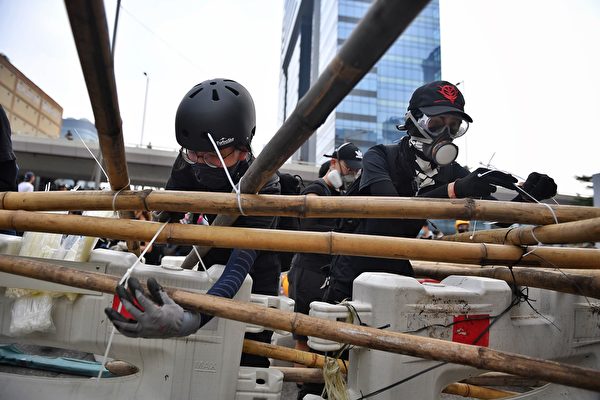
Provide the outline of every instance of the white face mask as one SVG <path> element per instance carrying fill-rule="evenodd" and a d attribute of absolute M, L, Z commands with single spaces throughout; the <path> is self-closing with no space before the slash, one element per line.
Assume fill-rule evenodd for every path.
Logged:
<path fill-rule="evenodd" d="M 328 173 L 327 178 L 330 183 L 335 189 L 339 190 L 343 185 L 343 181 L 340 173 L 337 169 L 333 169 L 335 170 L 332 170 Z"/>

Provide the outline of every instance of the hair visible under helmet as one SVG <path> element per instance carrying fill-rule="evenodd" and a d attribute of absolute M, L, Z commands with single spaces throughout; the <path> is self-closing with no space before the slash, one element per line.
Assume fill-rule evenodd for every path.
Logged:
<path fill-rule="evenodd" d="M 196 151 L 214 152 L 215 150 L 208 137 L 209 132 L 219 149 L 231 146 L 242 149 L 249 149 L 256 127 L 255 107 L 251 95 L 241 84 L 229 79 L 211 79 L 194 86 L 183 98 L 177 110 L 175 121 L 176 140 L 184 148 Z"/>

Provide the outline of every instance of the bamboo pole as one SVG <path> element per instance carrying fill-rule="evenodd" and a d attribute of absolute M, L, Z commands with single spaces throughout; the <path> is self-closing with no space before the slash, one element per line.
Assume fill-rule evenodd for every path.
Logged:
<path fill-rule="evenodd" d="M 537 387 L 545 385 L 547 382 L 525 378 L 518 376 L 495 372 L 489 372 L 481 375 L 469 378 L 460 382 L 480 386 L 501 386 L 508 387 L 506 386 L 521 387 Z"/>
<path fill-rule="evenodd" d="M 508 391 L 482 387 L 460 382 L 450 384 L 442 391 L 443 393 L 480 399 L 499 399 L 515 395 L 517 392 Z M 289 382 L 324 383 L 323 372 L 321 369 L 313 368 L 299 368 L 272 366 L 271 369 L 276 369 L 282 372 L 284 376 L 283 380 Z"/>
<path fill-rule="evenodd" d="M 100 148 L 105 162 L 110 184 L 113 190 L 119 190 L 129 186 L 129 180 L 124 145 L 120 113 L 115 80 L 113 60 L 111 54 L 107 22 L 103 2 L 99 0 L 87 1 L 65 1 L 66 8 L 91 103 L 98 134 Z"/>
<path fill-rule="evenodd" d="M 277 329 L 308 336 L 312 336 L 368 348 L 422 358 L 472 366 L 478 369 L 497 371 L 600 392 L 600 371 L 476 346 L 457 343 L 442 340 L 383 330 L 341 322 L 324 320 L 297 313 L 288 312 L 203 294 L 194 293 L 179 289 L 165 288 L 168 295 L 176 302 L 184 307 L 215 316 Z M 112 294 L 118 282 L 118 277 L 68 268 L 51 264 L 41 261 L 12 256 L 0 255 L 0 270 L 4 272 L 76 287 Z"/>
<path fill-rule="evenodd" d="M 555 271 L 546 269 L 513 267 L 512 270 L 505 266 L 487 267 L 442 264 L 419 261 L 413 261 L 412 266 L 416 275 L 441 280 L 452 275 L 484 277 L 503 280 L 510 284 L 516 284 L 520 286 L 529 286 L 571 294 L 585 296 L 600 299 L 600 274 L 596 270 L 594 274 L 585 274 L 585 271 Z"/>
<path fill-rule="evenodd" d="M 534 203 L 522 203 L 468 199 L 441 199 L 359 196 L 338 197 L 318 196 L 286 196 L 243 194 L 241 198 L 242 208 L 247 215 L 262 216 L 271 216 L 335 218 L 342 217 L 377 218 L 397 218 L 408 219 L 415 218 L 485 220 L 514 223 L 545 225 L 555 223 L 554 216 L 545 205 Z M 0 192 L 0 209 L 33 211 L 94 210 L 133 210 L 216 213 L 235 215 L 240 214 L 236 195 L 231 193 L 190 192 L 148 190 L 139 191 L 100 191 L 32 192 L 28 193 L 12 192 Z M 567 222 L 600 217 L 600 207 L 593 207 L 550 205 L 559 222 Z"/>
<path fill-rule="evenodd" d="M 271 366 L 268 368 L 278 370 L 282 372 L 284 376 L 282 381 L 286 382 L 311 383 L 324 383 L 323 373 L 322 369 L 316 368 L 288 367 L 275 366 Z"/>
<path fill-rule="evenodd" d="M 478 231 L 474 233 L 470 232 L 447 236 L 442 239 L 449 241 L 465 242 L 509 244 L 520 245 L 531 245 L 541 243 L 548 244 L 600 242 L 600 218 L 593 218 L 586 220 L 562 223 L 538 227 L 527 226 L 512 228 L 486 230 Z"/>
<path fill-rule="evenodd" d="M 425 7 L 430 0 L 399 1 L 395 0 L 378 0 L 373 3 L 334 57 L 300 100 L 292 112 L 257 157 L 239 182 L 241 193 L 256 194 L 277 171 L 325 121 L 327 117 L 360 80 L 367 74 L 379 59 Z M 198 253 L 201 257 L 209 251 L 208 247 L 199 248 L 195 245 L 196 249 L 190 252 L 182 264 L 182 268 L 192 268 L 198 261 Z M 214 226 L 231 226 L 236 220 L 237 216 L 219 214 L 213 222 Z"/>
<path fill-rule="evenodd" d="M 307 369 L 314 368 L 318 368 L 322 369 L 325 362 L 325 356 L 318 354 L 289 348 L 245 339 L 243 343 L 243 352 L 249 354 L 262 356 L 304 365 Z M 340 358 L 337 361 L 341 371 L 344 375 L 348 372 L 345 364 Z"/>
<path fill-rule="evenodd" d="M 510 397 L 518 394 L 517 392 L 487 388 L 464 383 L 452 383 L 443 390 L 443 393 L 479 399 L 500 399 Z"/>
<path fill-rule="evenodd" d="M 67 12 L 91 103 L 98 135 L 100 150 L 105 161 L 108 178 L 111 189 L 116 191 L 129 188 L 129 178 L 125 152 L 121 120 L 114 71 L 113 57 L 111 51 L 103 0 L 90 0 L 88 1 L 65 1 Z M 139 256 L 140 250 L 139 241 L 129 241 L 128 248 Z M 133 213 L 129 211 L 119 212 L 120 218 L 129 219 L 133 218 Z"/>
<path fill-rule="evenodd" d="M 292 362 L 304 365 L 306 368 L 270 367 L 281 371 L 284 375 L 284 381 L 297 382 L 324 383 L 323 371 L 322 369 L 325 361 L 325 357 L 319 354 L 307 352 L 275 345 L 245 339 L 243 345 L 243 352 L 249 354 L 262 356 L 279 360 Z M 473 397 L 481 399 L 495 399 L 509 396 L 515 394 L 515 392 L 511 392 L 485 388 L 465 383 L 454 383 L 447 386 L 443 391 L 443 393 L 458 395 L 465 397 Z M 342 360 L 338 359 L 338 363 L 341 373 L 347 375 L 347 370 L 346 365 Z"/>
<path fill-rule="evenodd" d="M 510 245 L 458 243 L 380 236 L 348 234 L 329 232 L 312 232 L 206 226 L 171 223 L 156 238 L 157 243 L 198 244 L 211 247 L 234 248 L 243 248 L 272 251 L 303 252 L 326 254 L 341 254 L 385 258 L 451 262 L 462 264 L 499 265 L 514 265 L 559 266 L 563 268 L 600 269 L 600 250 L 590 249 L 534 247 L 522 248 Z M 0 227 L 22 231 L 36 231 L 112 238 L 116 239 L 149 241 L 163 224 L 136 220 L 118 220 L 107 218 L 0 210 Z M 524 257 L 525 251 L 530 253 Z"/>

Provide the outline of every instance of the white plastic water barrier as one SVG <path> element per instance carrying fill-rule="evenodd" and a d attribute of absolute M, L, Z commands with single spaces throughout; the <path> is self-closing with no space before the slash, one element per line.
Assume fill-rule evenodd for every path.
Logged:
<path fill-rule="evenodd" d="M 439 283 L 421 283 L 413 278 L 381 273 L 364 273 L 355 280 L 353 289 L 354 299 L 350 303 L 362 322 L 372 327 L 469 344 L 477 344 L 481 346 L 548 359 L 558 360 L 599 369 L 600 344 L 600 316 L 595 305 L 584 298 L 545 290 L 531 289 L 529 295 L 539 315 L 526 303 L 520 303 L 495 322 L 493 317 L 500 315 L 511 304 L 512 294 L 507 282 L 485 278 L 451 276 Z M 350 352 L 348 382 L 350 398 L 357 398 L 385 387 L 440 363 L 417 358 L 362 348 L 353 348 Z M 452 364 L 445 364 L 372 397 L 379 400 L 403 398 L 438 399 L 443 388 L 449 384 L 485 372 L 470 367 Z M 311 315 L 332 320 L 345 320 L 348 315 L 348 306 L 314 302 L 311 306 Z M 568 394 L 569 398 L 598 399 L 597 393 L 548 384 L 545 389 L 552 400 L 554 391 Z M 340 347 L 337 343 L 310 336 L 309 345 L 317 350 L 332 351 Z"/>
<path fill-rule="evenodd" d="M 98 384 L 95 379 L 77 378 L 53 378 L 21 375 L 10 373 L 0 373 L 0 384 L 2 395 L 8 398 L 81 399 L 91 400 L 108 398 L 147 399 L 234 399 L 237 395 L 236 383 L 240 369 L 239 365 L 245 324 L 225 319 L 216 318 L 190 337 L 164 340 L 127 338 L 116 332 L 109 357 L 126 361 L 139 368 L 140 372 L 128 376 L 102 379 Z M 12 300 L 4 296 L 4 283 L 0 279 L 0 341 L 6 343 L 21 343 L 77 350 L 98 355 L 104 353 L 113 326 L 104 315 L 104 307 L 111 307 L 113 296 L 99 293 L 80 295 L 73 303 L 63 297 L 56 299 L 52 313 L 55 329 L 51 332 L 37 332 L 17 338 L 9 336 Z M 211 285 L 205 272 L 167 270 L 160 267 L 140 264 L 133 275 L 144 282 L 149 277 L 154 277 L 164 286 L 177 287 L 200 292 L 206 291 Z M 137 258 L 133 254 L 106 250 L 93 250 L 89 263 L 80 264 L 95 267 L 102 266 L 99 271 L 121 277 Z M 41 289 L 40 281 L 12 275 L 11 285 L 16 284 L 20 287 Z M 250 301 L 251 281 L 248 277 L 234 299 L 244 301 Z M 222 273 L 222 266 L 214 266 L 208 270 L 214 281 Z"/>

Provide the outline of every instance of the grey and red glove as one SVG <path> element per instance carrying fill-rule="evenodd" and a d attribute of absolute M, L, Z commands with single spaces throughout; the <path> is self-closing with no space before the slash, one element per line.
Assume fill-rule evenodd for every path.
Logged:
<path fill-rule="evenodd" d="M 117 286 L 116 292 L 123 306 L 135 319 L 130 319 L 125 317 L 112 308 L 106 308 L 105 313 L 118 330 L 124 335 L 130 337 L 157 338 L 165 338 L 187 336 L 197 331 L 201 323 L 201 317 L 199 313 L 191 312 L 184 309 L 172 300 L 154 278 L 149 278 L 147 282 L 150 298 L 146 296 L 138 280 L 131 276 L 128 281 L 128 290 L 122 285 Z"/>

